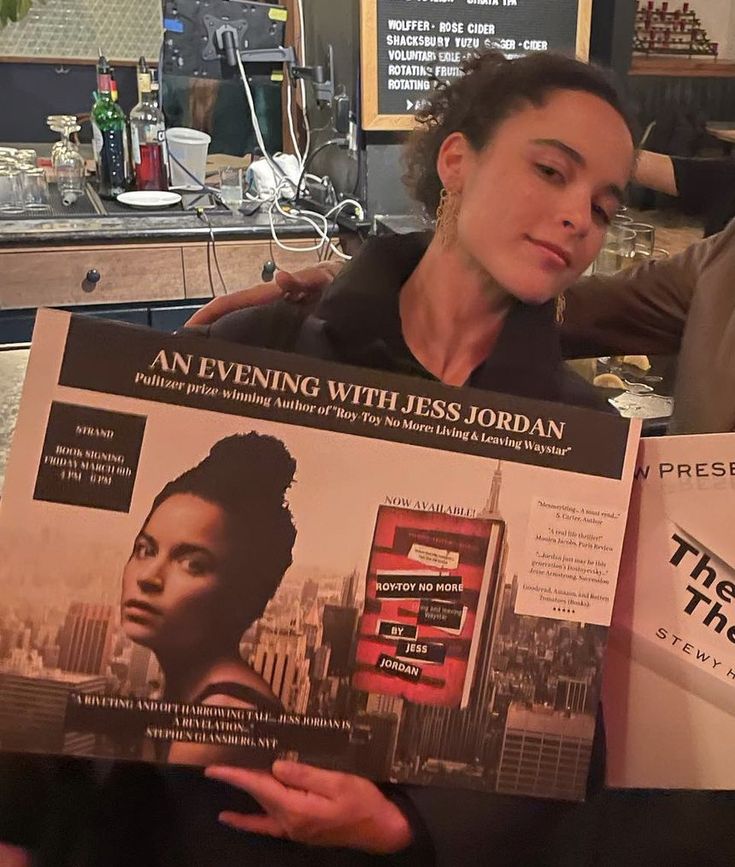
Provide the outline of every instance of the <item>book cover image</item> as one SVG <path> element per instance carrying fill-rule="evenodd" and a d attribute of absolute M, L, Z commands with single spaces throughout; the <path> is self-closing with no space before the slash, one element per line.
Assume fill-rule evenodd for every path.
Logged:
<path fill-rule="evenodd" d="M 0 749 L 191 764 L 225 762 L 264 767 L 279 754 L 377 779 L 576 799 L 584 793 L 638 433 L 636 423 L 589 411 L 476 392 L 196 338 L 174 336 L 42 310 L 38 320 L 0 507 Z"/>
<path fill-rule="evenodd" d="M 399 696 L 414 703 L 450 707 L 467 707 L 485 611 L 494 599 L 502 550 L 503 522 L 498 518 L 464 517 L 380 506 L 369 560 L 364 608 L 356 648 L 353 687 L 364 691 Z"/>
<path fill-rule="evenodd" d="M 626 538 L 606 664 L 604 698 L 607 743 L 607 775 L 610 786 L 631 788 L 735 789 L 735 757 L 724 747 L 735 720 L 735 538 L 732 531 L 735 467 L 732 457 L 735 436 L 729 434 L 652 438 L 641 442 L 632 499 L 630 529 Z M 651 732 L 655 732 L 655 750 L 651 745 Z"/>

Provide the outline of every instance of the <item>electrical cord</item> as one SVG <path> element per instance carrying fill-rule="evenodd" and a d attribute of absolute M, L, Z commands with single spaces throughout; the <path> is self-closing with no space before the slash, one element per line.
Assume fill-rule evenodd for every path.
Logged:
<path fill-rule="evenodd" d="M 274 174 L 274 179 L 280 177 L 291 183 L 282 168 L 271 157 L 265 144 L 255 107 L 251 88 L 247 78 L 239 51 L 236 51 L 235 55 L 250 110 L 252 123 L 258 145 L 263 155 Z"/>
<path fill-rule="evenodd" d="M 210 244 L 210 239 L 208 236 L 206 243 L 206 248 L 207 270 L 211 296 L 215 297 L 216 293 L 213 280 L 211 263 Z"/>
<path fill-rule="evenodd" d="M 287 114 L 290 136 L 293 147 L 299 163 L 299 170 L 303 168 L 306 153 L 302 154 L 298 141 L 294 125 L 293 112 L 292 79 L 287 65 L 286 68 L 287 90 Z"/>
<path fill-rule="evenodd" d="M 346 206 L 358 204 L 350 199 L 344 199 L 339 205 L 332 209 L 332 223 L 331 229 L 328 233 L 330 237 L 334 234 L 337 228 L 339 214 Z M 335 251 L 331 241 L 329 247 L 325 247 L 322 252 L 323 256 L 319 261 L 325 261 L 329 259 Z M 328 212 L 328 217 L 331 212 Z M 360 205 L 360 212 L 362 209 Z"/>
<path fill-rule="evenodd" d="M 305 83 L 302 77 L 300 84 L 301 86 L 302 108 L 302 118 L 304 125 L 305 134 L 304 161 L 308 155 L 311 145 L 311 131 L 308 118 L 307 103 L 307 92 Z M 299 40 L 300 44 L 300 59 L 302 67 L 306 65 L 305 15 L 304 15 L 303 0 L 296 0 L 297 9 L 299 18 L 300 36 Z"/>
<path fill-rule="evenodd" d="M 268 213 L 273 241 L 282 249 L 291 252 L 316 252 L 320 262 L 322 252 L 327 249 L 332 253 L 345 260 L 352 258 L 344 253 L 335 246 L 329 234 L 329 217 L 337 216 L 341 210 L 348 206 L 353 206 L 358 215 L 362 215 L 362 205 L 354 199 L 345 199 L 325 214 L 314 211 L 292 207 L 288 211 L 281 207 L 278 196 L 279 189 L 277 189 Z M 320 241 L 309 247 L 290 247 L 282 243 L 277 237 L 273 220 L 273 214 L 274 210 L 287 219 L 306 222 L 316 233 Z"/>
<path fill-rule="evenodd" d="M 301 195 L 301 191 L 303 183 L 307 175 L 308 166 L 313 160 L 316 155 L 328 147 L 333 146 L 345 147 L 348 143 L 348 139 L 341 137 L 327 140 L 314 149 L 306 158 L 296 188 L 296 201 L 298 201 Z"/>
<path fill-rule="evenodd" d="M 289 213 L 281 208 L 279 203 L 280 195 L 286 188 L 293 190 L 293 183 L 273 160 L 267 152 L 253 102 L 251 90 L 245 74 L 240 55 L 238 53 L 238 64 L 251 113 L 252 122 L 258 144 L 269 164 L 274 171 L 274 181 L 280 173 L 281 179 L 277 182 L 274 192 L 262 198 L 254 197 L 264 204 L 269 204 L 268 214 L 272 240 L 279 248 L 289 252 L 316 252 L 318 256 L 325 244 L 331 244 L 328 233 L 328 223 L 321 214 L 301 210 L 294 214 Z M 316 244 L 308 247 L 289 247 L 278 238 L 273 217 L 276 209 L 284 218 L 302 220 L 315 231 L 319 240 Z M 308 175 L 307 170 L 310 157 L 305 155 L 299 179 L 300 184 Z M 317 224 L 312 217 L 323 222 L 323 227 Z M 342 255 L 334 247 L 335 254 Z"/>
<path fill-rule="evenodd" d="M 334 215 L 334 226 L 338 225 L 337 218 L 342 209 L 352 204 L 361 215 L 363 206 L 353 199 L 346 199 L 328 211 L 326 216 L 315 211 L 293 208 L 286 210 L 280 206 L 281 193 L 286 189 L 293 190 L 293 182 L 273 159 L 267 150 L 257 115 L 251 89 L 245 71 L 240 53 L 236 52 L 237 64 L 244 87 L 258 146 L 274 174 L 275 190 L 265 196 L 253 196 L 247 193 L 247 198 L 268 206 L 268 216 L 271 235 L 269 248 L 274 265 L 273 244 L 287 252 L 316 252 L 319 260 L 327 253 L 345 259 L 351 258 L 335 247 L 330 235 L 329 217 Z M 308 119 L 306 86 L 302 77 L 300 81 L 302 101 L 301 108 L 306 135 L 305 150 L 301 153 L 293 121 L 293 109 L 290 74 L 287 69 L 288 78 L 287 103 L 289 130 L 299 164 L 300 174 L 294 194 L 297 201 L 302 186 L 309 177 L 320 180 L 307 172 L 309 164 L 319 152 L 330 146 L 338 145 L 343 147 L 348 144 L 348 138 L 331 139 L 321 144 L 310 153 L 311 141 L 311 130 Z M 276 211 L 284 218 L 303 222 L 315 231 L 318 239 L 315 244 L 305 247 L 287 246 L 278 237 L 273 216 Z M 305 30 L 303 0 L 296 0 L 299 14 L 300 32 L 300 58 L 303 65 L 306 59 Z M 215 257 L 216 263 L 216 249 L 212 238 Z"/>
<path fill-rule="evenodd" d="M 207 253 L 207 263 L 210 287 L 213 296 L 215 295 L 210 256 L 210 242 L 217 272 L 224 294 L 229 294 L 227 287 L 222 274 L 218 259 L 214 231 L 212 224 L 206 212 L 202 207 L 196 208 L 196 215 L 201 221 L 205 222 L 208 228 Z"/>

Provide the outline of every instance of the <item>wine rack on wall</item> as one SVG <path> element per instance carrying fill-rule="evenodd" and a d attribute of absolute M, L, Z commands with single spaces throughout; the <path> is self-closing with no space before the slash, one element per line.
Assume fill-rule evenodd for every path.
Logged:
<path fill-rule="evenodd" d="M 645 55 L 668 55 L 694 57 L 708 57 L 717 58 L 719 51 L 718 43 L 711 41 L 691 3 L 687 2 L 676 6 L 669 2 L 656 3 L 651 0 L 638 0 L 637 5 L 634 41 L 634 53 Z"/>

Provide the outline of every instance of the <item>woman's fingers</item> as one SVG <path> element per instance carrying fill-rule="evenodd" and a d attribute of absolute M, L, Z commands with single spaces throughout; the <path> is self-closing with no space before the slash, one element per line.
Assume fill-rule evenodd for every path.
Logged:
<path fill-rule="evenodd" d="M 205 769 L 205 776 L 231 785 L 248 793 L 260 803 L 263 808 L 270 811 L 272 805 L 280 804 L 288 792 L 287 788 L 280 783 L 268 771 L 258 771 L 235 767 L 225 766 L 211 766 Z"/>
<path fill-rule="evenodd" d="M 32 867 L 32 858 L 31 853 L 27 850 L 13 846 L 0 842 L 0 867 Z"/>
<path fill-rule="evenodd" d="M 247 814 L 226 811 L 219 814 L 218 818 L 221 823 L 227 825 L 240 831 L 266 835 L 280 838 L 286 836 L 284 830 L 277 820 L 269 815 Z"/>
<path fill-rule="evenodd" d="M 287 271 L 278 270 L 273 281 L 259 283 L 247 288 L 215 297 L 194 314 L 186 323 L 186 327 L 211 325 L 229 313 L 237 310 L 269 303 L 283 297 L 295 302 L 301 301 L 317 295 L 330 284 L 341 267 L 334 263 L 321 263 L 292 273 Z"/>
<path fill-rule="evenodd" d="M 293 273 L 280 270 L 276 272 L 275 282 L 285 297 L 295 301 L 311 297 L 319 293 L 331 283 L 334 278 L 334 272 L 323 264 L 311 267 Z"/>
<path fill-rule="evenodd" d="M 301 763 L 284 760 L 276 760 L 273 765 L 272 770 L 274 778 L 286 786 L 320 795 L 329 799 L 333 799 L 339 795 L 342 775 L 334 771 L 325 770 Z"/>
<path fill-rule="evenodd" d="M 361 777 L 278 759 L 273 766 L 273 774 L 231 767 L 213 766 L 206 770 L 207 776 L 246 791 L 260 803 L 267 815 L 249 815 L 227 812 L 220 815 L 220 821 L 240 830 L 286 838 L 312 845 L 349 847 L 375 853 L 386 854 L 400 851 L 412 842 L 411 824 L 396 804 L 391 801 L 371 782 Z"/>

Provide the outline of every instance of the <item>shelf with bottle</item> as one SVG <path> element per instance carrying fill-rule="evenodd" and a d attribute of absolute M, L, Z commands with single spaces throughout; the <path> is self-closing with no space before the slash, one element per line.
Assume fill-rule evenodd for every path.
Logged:
<path fill-rule="evenodd" d="M 718 43 L 710 41 L 699 17 L 689 3 L 684 3 L 681 8 L 670 8 L 670 4 L 664 0 L 659 7 L 651 0 L 637 1 L 636 26 L 633 43 L 634 52 L 640 54 L 653 54 L 684 55 L 690 57 L 718 57 L 719 51 Z"/>

